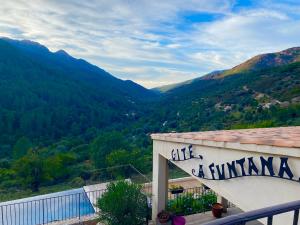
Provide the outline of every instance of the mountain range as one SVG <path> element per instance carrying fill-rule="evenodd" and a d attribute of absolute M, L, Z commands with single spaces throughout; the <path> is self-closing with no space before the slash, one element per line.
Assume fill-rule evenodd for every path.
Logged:
<path fill-rule="evenodd" d="M 0 41 L 0 101 L 1 105 L 0 112 L 0 141 L 2 145 L 11 144 L 21 136 L 26 136 L 38 143 L 51 142 L 69 136 L 79 135 L 85 133 L 90 129 L 103 129 L 107 127 L 113 129 L 120 124 L 124 125 L 140 116 L 145 111 L 143 104 L 151 99 L 155 99 L 157 94 L 129 80 L 125 81 L 117 78 L 100 68 L 90 64 L 84 60 L 74 58 L 64 51 L 51 52 L 45 47 L 35 42 L 27 41 L 20 41 L 3 38 Z"/>
<path fill-rule="evenodd" d="M 190 84 L 195 81 L 200 80 L 219 79 L 228 76 L 247 72 L 274 67 L 282 66 L 297 62 L 300 62 L 300 47 L 294 47 L 279 52 L 273 53 L 269 53 L 258 55 L 232 68 L 227 70 L 214 71 L 207 74 L 201 77 L 183 82 L 175 84 L 167 85 L 155 88 L 153 90 L 164 93 L 178 87 L 185 85 Z"/>
<path fill-rule="evenodd" d="M 300 47 L 295 47 L 280 52 L 260 55 L 256 56 L 241 64 L 231 69 L 222 71 L 217 71 L 198 78 L 196 79 L 170 86 L 159 88 L 165 97 L 159 102 L 157 108 L 160 109 L 155 117 L 156 120 L 160 120 L 163 132 L 174 131 L 192 131 L 243 128 L 275 126 L 300 125 L 300 110 L 299 106 L 300 98 Z M 154 124 L 155 119 L 148 123 Z"/>
<path fill-rule="evenodd" d="M 125 81 L 115 77 L 104 70 L 81 59 L 77 59 L 62 50 L 52 52 L 44 46 L 38 43 L 30 41 L 21 41 L 4 38 L 0 38 L 0 134 L 1 152 L 9 155 L 9 149 L 20 137 L 25 136 L 31 139 L 36 144 L 47 145 L 65 138 L 79 137 L 87 142 L 91 141 L 95 133 L 110 130 L 122 130 L 128 137 L 143 138 L 152 132 L 191 131 L 219 129 L 227 129 L 256 126 L 296 125 L 300 124 L 298 103 L 300 99 L 300 47 L 290 48 L 281 52 L 258 55 L 229 70 L 216 71 L 192 80 L 149 90 L 129 80 Z"/>
<path fill-rule="evenodd" d="M 36 194 L 28 191 L 38 181 L 43 193 L 81 187 L 88 181 L 93 181 L 107 175 L 97 173 L 103 168 L 130 164 L 145 174 L 151 174 L 152 156 L 152 142 L 149 134 L 160 132 L 183 132 L 211 130 L 300 125 L 300 47 L 292 48 L 279 52 L 256 56 L 229 70 L 216 71 L 192 80 L 149 90 L 131 81 L 125 81 L 115 77 L 104 70 L 81 59 L 76 59 L 63 50 L 52 52 L 44 46 L 32 41 L 23 41 L 1 38 L 0 45 L 0 201 Z M 40 177 L 33 176 L 39 170 Z"/>

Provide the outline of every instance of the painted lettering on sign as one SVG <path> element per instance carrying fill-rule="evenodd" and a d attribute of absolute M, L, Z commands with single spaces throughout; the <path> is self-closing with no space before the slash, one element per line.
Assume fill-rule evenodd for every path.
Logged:
<path fill-rule="evenodd" d="M 202 159 L 202 156 L 200 155 L 195 156 L 192 149 L 192 145 L 189 145 L 187 150 L 185 147 L 181 149 L 173 149 L 171 155 L 172 153 L 172 160 L 175 161 L 183 161 L 196 158 L 201 159 Z"/>
<path fill-rule="evenodd" d="M 276 162 L 280 164 L 276 164 L 273 156 L 265 157 L 267 156 L 260 156 L 259 158 L 249 157 L 245 157 L 228 162 L 220 164 L 211 163 L 207 165 L 203 164 L 203 155 L 196 155 L 193 150 L 193 146 L 189 145 L 187 148 L 177 149 L 173 149 L 171 153 L 171 160 L 175 162 L 190 160 L 199 160 L 200 162 L 196 168 L 191 171 L 193 175 L 203 179 L 214 180 L 226 180 L 234 178 L 250 176 L 266 176 L 273 177 L 295 181 L 299 182 L 300 178 L 296 179 L 293 172 L 291 168 L 287 157 L 281 157 L 277 158 Z M 273 168 L 279 168 L 276 170 Z"/>

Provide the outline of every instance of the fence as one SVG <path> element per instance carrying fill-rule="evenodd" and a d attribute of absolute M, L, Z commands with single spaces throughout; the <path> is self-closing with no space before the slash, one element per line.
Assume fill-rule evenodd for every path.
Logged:
<path fill-rule="evenodd" d="M 258 219 L 267 218 L 267 225 L 272 225 L 273 223 L 273 217 L 280 214 L 289 212 L 293 212 L 294 213 L 293 220 L 290 224 L 297 225 L 299 219 L 300 201 L 293 201 L 295 202 L 291 202 L 274 206 L 256 210 L 251 211 L 230 216 L 223 218 L 207 223 L 205 224 L 208 225 L 244 225 L 251 221 L 254 221 Z M 284 223 L 285 225 L 289 224 L 286 220 Z"/>
<path fill-rule="evenodd" d="M 91 202 L 92 200 L 94 204 L 98 198 L 106 191 L 104 190 L 98 190 L 85 193 L 84 191 L 77 193 L 46 198 L 8 204 L 4 205 L 0 205 L 0 225 L 28 225 L 47 224 L 58 221 L 62 221 L 74 218 L 78 218 L 79 220 L 84 216 L 94 215 L 98 209 L 92 205 Z"/>
<path fill-rule="evenodd" d="M 84 217 L 95 216 L 99 209 L 96 206 L 97 201 L 106 191 L 105 189 L 86 192 L 82 189 L 76 189 L 77 193 L 62 195 L 58 196 L 32 200 L 28 201 L 16 202 L 8 204 L 0 204 L 0 225 L 26 225 L 49 224 L 59 221 L 65 221 L 71 219 L 75 219 L 79 221 Z M 168 206 L 173 211 L 183 213 L 186 215 L 196 213 L 204 212 L 210 209 L 210 205 L 216 201 L 216 196 L 213 191 L 202 187 L 197 187 L 184 189 L 182 193 L 173 194 L 169 190 L 169 201 Z M 150 184 L 146 184 L 144 188 L 145 194 L 150 195 L 149 190 Z"/>
<path fill-rule="evenodd" d="M 169 189 L 168 198 L 168 209 L 173 212 L 186 215 L 205 212 L 211 209 L 211 205 L 217 201 L 217 197 L 215 193 L 211 190 L 204 187 L 195 187 L 193 188 L 189 188 L 183 189 L 182 193 L 172 193 L 171 189 L 170 191 Z"/>
<path fill-rule="evenodd" d="M 63 221 L 75 218 L 79 220 L 83 217 L 95 215 L 98 209 L 95 207 L 97 200 L 106 190 L 105 189 L 85 192 L 82 188 L 74 189 L 75 193 L 65 194 L 60 194 L 60 196 L 55 196 L 47 197 L 39 196 L 28 199 L 20 199 L 19 202 L 15 201 L 3 203 L 0 203 L 0 225 L 28 225 L 47 224 L 59 221 Z M 136 168 L 129 164 L 130 165 L 122 165 L 91 171 L 89 179 L 85 180 L 86 185 L 90 185 L 115 181 L 117 177 L 122 177 L 131 181 L 131 182 L 143 185 L 143 191 L 149 196 L 151 196 L 151 181 Z M 50 195 L 55 195 L 55 193 Z"/>

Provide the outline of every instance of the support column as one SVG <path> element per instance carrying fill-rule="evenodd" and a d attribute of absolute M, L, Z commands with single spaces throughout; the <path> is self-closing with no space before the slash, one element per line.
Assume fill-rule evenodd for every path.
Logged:
<path fill-rule="evenodd" d="M 158 149 L 158 143 L 153 142 L 153 171 L 152 192 L 152 219 L 156 225 L 156 218 L 158 213 L 166 208 L 168 197 L 168 166 L 167 159 L 160 155 Z"/>

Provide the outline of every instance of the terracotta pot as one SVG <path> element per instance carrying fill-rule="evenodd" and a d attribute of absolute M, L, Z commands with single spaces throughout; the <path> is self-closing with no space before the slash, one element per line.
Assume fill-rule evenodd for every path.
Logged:
<path fill-rule="evenodd" d="M 171 216 L 169 212 L 164 211 L 160 212 L 157 216 L 158 220 L 160 224 L 168 224 L 170 221 Z"/>
<path fill-rule="evenodd" d="M 221 218 L 222 216 L 223 209 L 223 205 L 219 203 L 216 203 L 212 205 L 212 212 L 213 216 L 217 218 Z"/>

